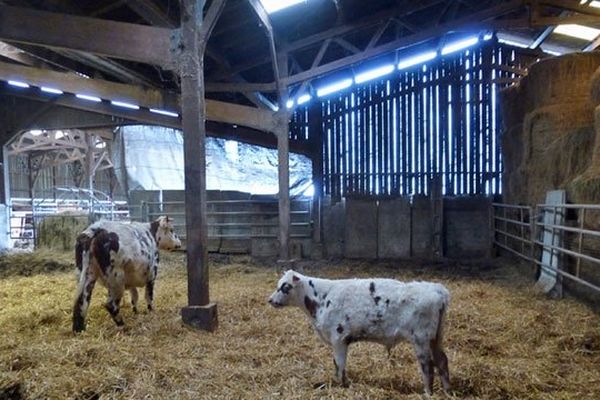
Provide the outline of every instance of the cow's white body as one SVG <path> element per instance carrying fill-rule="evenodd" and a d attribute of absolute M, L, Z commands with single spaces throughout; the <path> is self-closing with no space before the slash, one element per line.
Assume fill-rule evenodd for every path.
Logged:
<path fill-rule="evenodd" d="M 345 371 L 347 349 L 350 344 L 359 341 L 368 341 L 383 344 L 389 351 L 402 340 L 407 340 L 413 344 L 422 370 L 426 391 L 431 394 L 433 378 L 433 365 L 437 366 L 445 389 L 449 389 L 449 377 L 446 357 L 443 351 L 442 342 L 444 318 L 449 302 L 449 292 L 443 285 L 429 282 L 412 282 L 406 283 L 390 279 L 357 279 L 329 280 L 305 276 L 293 271 L 287 271 L 279 282 L 277 291 L 271 295 L 269 302 L 276 307 L 288 305 L 297 306 L 304 310 L 319 337 L 333 348 L 337 377 L 346 384 Z"/>
<path fill-rule="evenodd" d="M 85 329 L 85 318 L 96 280 L 108 289 L 108 302 L 104 305 L 118 326 L 124 325 L 119 312 L 120 302 L 125 290 L 130 290 L 134 312 L 137 312 L 137 302 L 138 298 L 137 287 L 145 287 L 145 296 L 148 307 L 151 311 L 152 306 L 154 282 L 158 273 L 159 248 L 171 249 L 180 247 L 181 243 L 174 234 L 172 224 L 168 218 L 161 217 L 156 221 L 149 223 L 128 223 L 108 221 L 100 221 L 93 224 L 81 233 L 77 239 L 76 252 L 76 264 L 80 274 L 76 299 L 73 314 L 73 330 L 77 332 Z"/>

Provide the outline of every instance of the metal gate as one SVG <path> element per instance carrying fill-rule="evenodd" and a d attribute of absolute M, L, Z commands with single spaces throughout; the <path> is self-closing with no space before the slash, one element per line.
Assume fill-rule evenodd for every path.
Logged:
<path fill-rule="evenodd" d="M 582 276 L 582 264 L 586 263 L 595 268 L 600 268 L 600 258 L 594 253 L 600 253 L 600 217 L 600 205 L 586 204 L 544 204 L 538 205 L 534 208 L 526 206 L 497 203 L 493 203 L 492 224 L 494 245 L 498 248 L 509 252 L 537 266 L 543 270 L 557 274 L 563 278 L 568 279 L 600 293 L 600 285 L 588 277 Z M 560 238 L 559 243 L 544 241 L 542 237 L 544 232 L 553 234 Z M 551 261 L 555 257 L 561 260 L 559 267 L 554 266 L 552 262 L 544 261 L 541 255 L 545 252 L 549 253 Z M 571 216 L 563 222 L 559 223 L 556 215 Z M 548 213 L 554 217 L 549 220 L 543 217 Z M 600 269 L 597 274 L 600 278 Z"/>

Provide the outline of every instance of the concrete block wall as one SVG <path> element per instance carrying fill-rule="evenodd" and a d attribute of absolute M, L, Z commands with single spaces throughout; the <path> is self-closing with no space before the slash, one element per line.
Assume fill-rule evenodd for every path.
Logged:
<path fill-rule="evenodd" d="M 370 199 L 349 199 L 333 204 L 329 201 L 324 201 L 323 216 L 323 242 L 325 257 L 340 257 L 364 259 L 404 259 L 411 258 L 432 259 L 432 244 L 433 232 L 431 200 L 428 196 L 415 196 L 382 200 Z M 444 220 L 443 237 L 444 257 L 452 259 L 472 259 L 490 257 L 490 222 L 491 200 L 484 197 L 446 197 L 444 201 Z"/>
<path fill-rule="evenodd" d="M 404 197 L 402 198 L 385 200 L 379 201 L 378 214 L 378 247 L 377 256 L 380 258 L 409 258 L 411 255 L 411 206 L 409 198 Z"/>
<path fill-rule="evenodd" d="M 490 221 L 491 199 L 483 197 L 458 197 L 456 198 L 447 198 L 444 203 L 444 219 L 445 241 L 444 254 L 449 258 L 483 258 L 491 256 L 491 234 Z"/>
<path fill-rule="evenodd" d="M 346 222 L 345 226 L 344 255 L 347 258 L 377 258 L 378 248 L 378 219 L 377 215 L 378 211 L 377 202 L 370 200 L 348 200 L 346 203 L 345 218 Z"/>

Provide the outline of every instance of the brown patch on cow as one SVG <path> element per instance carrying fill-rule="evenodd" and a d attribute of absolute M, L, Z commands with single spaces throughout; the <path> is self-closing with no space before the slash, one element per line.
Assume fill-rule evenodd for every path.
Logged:
<path fill-rule="evenodd" d="M 92 241 L 91 249 L 93 257 L 96 259 L 102 271 L 106 274 L 111 265 L 110 256 L 110 251 L 115 251 L 116 253 L 119 249 L 119 237 L 116 233 L 107 231 L 102 229 L 97 232 Z"/>
<path fill-rule="evenodd" d="M 336 331 L 340 334 L 342 334 L 344 331 L 344 329 L 342 325 L 340 324 L 338 324 Z"/>
<path fill-rule="evenodd" d="M 374 299 L 375 305 L 379 305 L 378 304 L 381 299 L 381 297 L 379 296 L 378 296 L 374 297 Z"/>
<path fill-rule="evenodd" d="M 372 295 L 375 291 L 375 283 L 373 282 L 371 282 L 369 286 L 369 290 Z"/>
<path fill-rule="evenodd" d="M 311 299 L 307 296 L 305 296 L 304 299 L 304 304 L 310 315 L 314 318 L 315 318 L 318 308 L 319 307 L 317 302 Z"/>
<path fill-rule="evenodd" d="M 150 225 L 150 231 L 155 241 L 156 241 L 157 232 L 160 225 L 159 221 L 152 221 Z"/>
<path fill-rule="evenodd" d="M 92 239 L 86 234 L 82 233 L 76 238 L 75 255 L 75 260 L 77 269 L 81 271 L 82 270 L 83 254 L 84 251 L 89 251 L 90 245 Z"/>

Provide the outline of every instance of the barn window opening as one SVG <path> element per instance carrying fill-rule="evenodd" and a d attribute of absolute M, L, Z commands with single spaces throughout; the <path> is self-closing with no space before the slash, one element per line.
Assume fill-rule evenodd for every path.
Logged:
<path fill-rule="evenodd" d="M 441 51 L 441 55 L 447 55 L 476 45 L 479 41 L 479 37 L 472 37 L 466 39 L 451 43 L 443 47 Z"/>
<path fill-rule="evenodd" d="M 175 117 L 179 117 L 179 114 L 175 112 L 170 111 L 161 109 L 150 108 L 149 111 L 157 114 L 167 116 L 177 118 Z"/>
<path fill-rule="evenodd" d="M 102 99 L 96 96 L 89 95 L 83 94 L 76 94 L 76 97 L 83 100 L 94 102 L 101 102 L 102 100 Z"/>
<path fill-rule="evenodd" d="M 61 95 L 65 93 L 62 90 L 50 87 L 41 86 L 40 89 L 41 91 L 46 93 L 53 94 Z"/>
<path fill-rule="evenodd" d="M 527 43 L 515 40 L 502 38 L 500 38 L 499 37 L 498 42 L 501 43 L 512 46 L 522 48 L 528 48 L 530 45 L 530 43 Z"/>
<path fill-rule="evenodd" d="M 308 0 L 260 0 L 267 13 L 273 13 L 290 7 L 302 3 L 304 3 Z"/>
<path fill-rule="evenodd" d="M 296 101 L 298 105 L 301 105 L 311 100 L 312 96 L 308 94 L 304 94 L 304 95 L 299 96 Z"/>
<path fill-rule="evenodd" d="M 119 101 L 111 101 L 111 104 L 114 106 L 126 108 L 129 109 L 138 110 L 141 108 L 137 105 L 125 102 Z"/>
<path fill-rule="evenodd" d="M 394 71 L 394 65 L 389 64 L 360 73 L 355 75 L 354 80 L 356 84 L 360 84 L 369 81 L 388 75 Z"/>
<path fill-rule="evenodd" d="M 436 58 L 438 54 L 434 51 L 424 53 L 402 60 L 398 64 L 398 69 L 401 70 L 409 68 L 413 66 L 419 65 L 432 60 Z"/>
<path fill-rule="evenodd" d="M 293 139 L 314 140 L 311 132 L 318 132 L 322 147 L 322 185 L 315 188 L 336 199 L 354 195 L 396 196 L 430 194 L 432 179 L 439 180 L 443 195 L 501 195 L 502 161 L 500 150 L 500 126 L 497 97 L 500 90 L 519 78 L 512 69 L 522 68 L 513 47 L 494 39 L 487 41 L 477 40 L 477 45 L 471 45 L 442 56 L 435 52 L 427 52 L 403 59 L 391 68 L 400 70 L 391 74 L 389 64 L 378 67 L 389 74 L 365 81 L 335 95 L 321 98 L 309 107 L 296 107 L 290 133 Z M 374 76 L 383 73 L 374 68 L 356 73 L 354 83 L 362 73 Z M 464 40 L 449 45 L 460 47 L 466 46 Z"/>
<path fill-rule="evenodd" d="M 555 33 L 572 37 L 588 41 L 591 41 L 597 38 L 600 34 L 600 30 L 598 29 L 576 24 L 563 24 L 556 27 L 553 32 Z"/>
<path fill-rule="evenodd" d="M 323 97 L 332 94 L 344 89 L 348 88 L 353 85 L 353 80 L 349 78 L 342 80 L 323 87 L 317 89 L 317 97 Z"/>
<path fill-rule="evenodd" d="M 9 80 L 8 83 L 9 85 L 22 88 L 28 88 L 31 86 L 25 82 L 13 80 Z"/>

